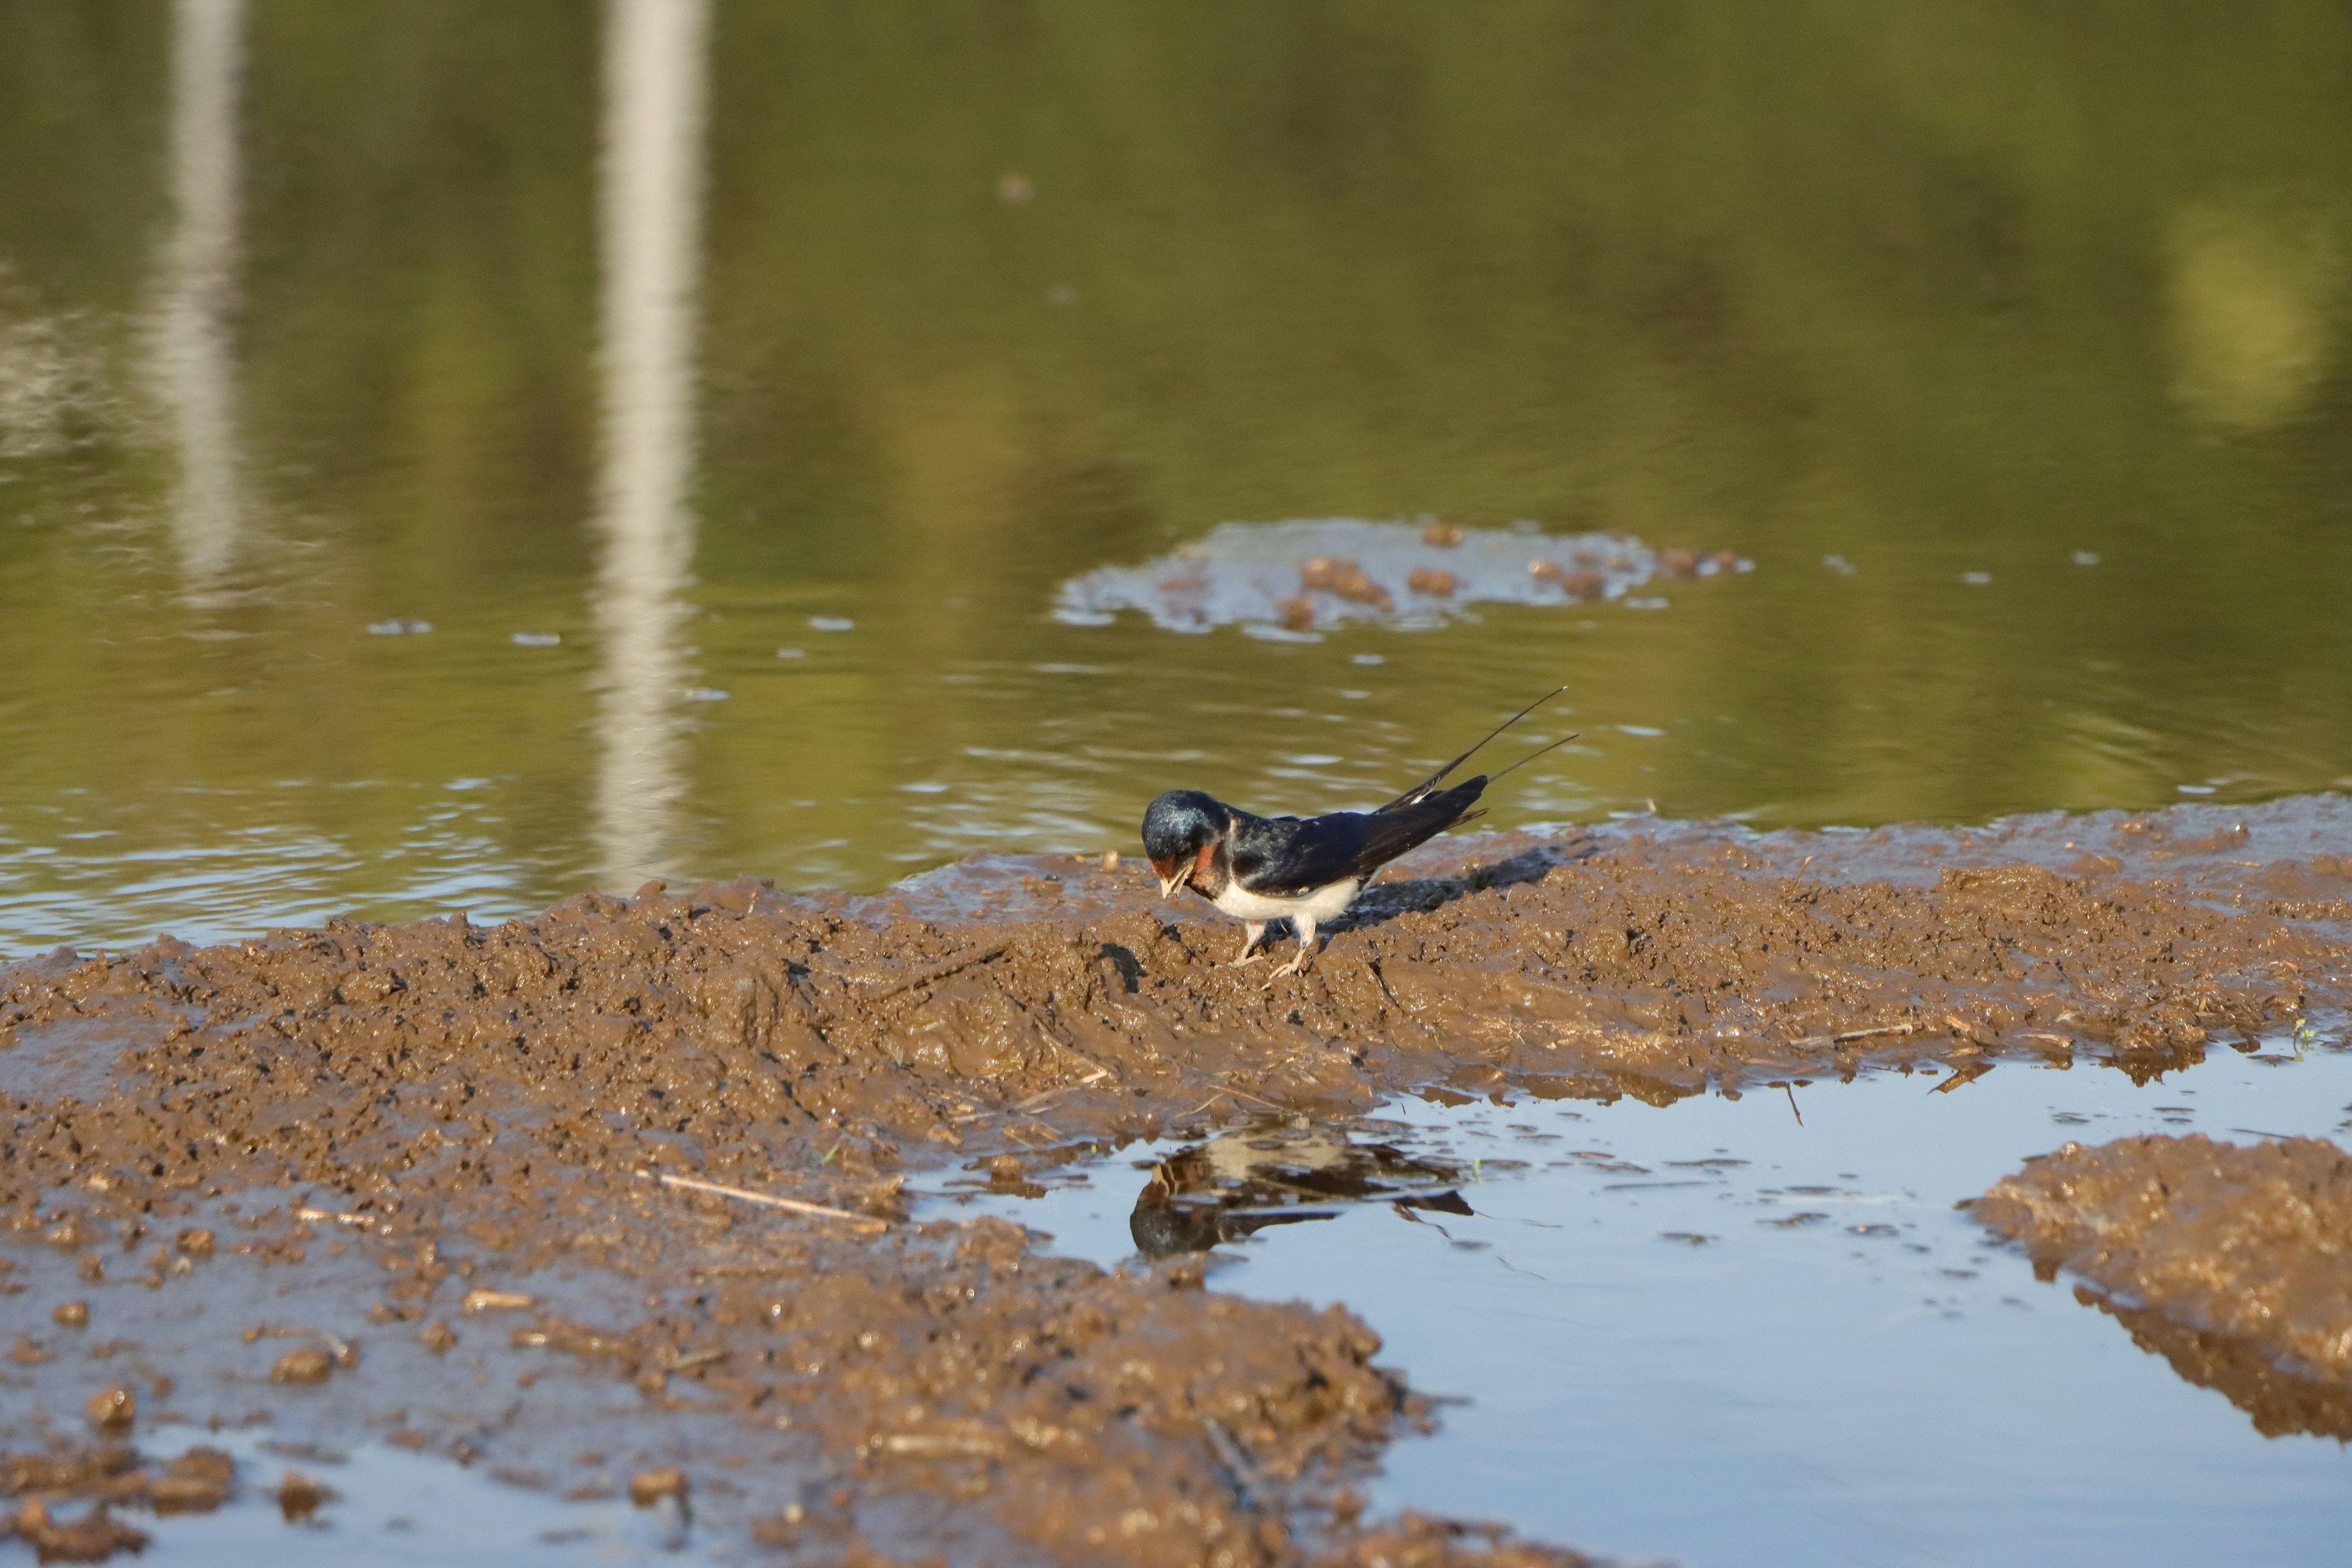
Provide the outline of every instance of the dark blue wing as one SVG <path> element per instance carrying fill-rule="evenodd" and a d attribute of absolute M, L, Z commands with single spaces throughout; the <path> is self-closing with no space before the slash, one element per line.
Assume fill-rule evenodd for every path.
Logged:
<path fill-rule="evenodd" d="M 1462 819 L 1478 797 L 1486 781 L 1481 776 L 1411 804 L 1389 805 L 1370 814 L 1338 813 L 1312 818 L 1241 819 L 1229 841 L 1234 878 L 1249 891 L 1274 896 L 1297 896 L 1349 879 L 1362 879 Z"/>

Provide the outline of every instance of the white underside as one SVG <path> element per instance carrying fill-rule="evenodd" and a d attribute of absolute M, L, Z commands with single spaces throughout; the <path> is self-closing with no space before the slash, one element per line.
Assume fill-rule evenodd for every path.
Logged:
<path fill-rule="evenodd" d="M 1303 917 L 1318 923 L 1328 921 L 1349 907 L 1362 887 L 1362 881 L 1350 879 L 1296 897 L 1270 896 L 1250 892 L 1234 881 L 1213 900 L 1216 908 L 1226 914 L 1251 923 Z"/>

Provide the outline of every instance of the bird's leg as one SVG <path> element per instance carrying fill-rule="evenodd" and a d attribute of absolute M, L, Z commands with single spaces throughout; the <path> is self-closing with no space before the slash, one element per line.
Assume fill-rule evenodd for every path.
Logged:
<path fill-rule="evenodd" d="M 1244 922 L 1245 941 L 1242 951 L 1233 962 L 1235 966 L 1254 962 L 1255 958 L 1263 955 L 1257 952 L 1265 939 L 1268 922 Z"/>
<path fill-rule="evenodd" d="M 1311 916 L 1298 915 L 1292 918 L 1298 940 L 1298 951 L 1291 963 L 1274 972 L 1271 977 L 1297 973 L 1304 970 L 1318 952 L 1317 922 Z"/>

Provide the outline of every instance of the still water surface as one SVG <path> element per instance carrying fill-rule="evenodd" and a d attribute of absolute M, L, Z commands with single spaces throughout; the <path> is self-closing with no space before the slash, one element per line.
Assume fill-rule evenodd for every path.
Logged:
<path fill-rule="evenodd" d="M 1549 731 L 1584 738 L 1510 781 L 1498 826 L 1644 810 L 1800 826 L 2252 797 L 2352 781 L 2352 387 L 2344 353 L 2352 236 L 2352 19 L 2334 5 L 2111 14 L 1934 5 L 1190 6 L 1181 11 L 659 4 L 327 8 L 239 0 L 0 10 L 0 955 L 321 919 L 527 910 L 581 886 L 715 874 L 867 889 L 971 850 L 1129 847 L 1142 801 L 1180 783 L 1273 811 L 1378 799 L 1549 685 L 1571 688 Z M 1226 524 L 1396 519 L 1732 552 L 1753 571 L 1264 636 L 1055 614 L 1087 573 L 1163 560 Z"/>
<path fill-rule="evenodd" d="M 1210 1285 L 1263 1300 L 1343 1302 L 1382 1335 L 1383 1356 L 1423 1393 L 1454 1395 L 1436 1436 L 1391 1449 L 1373 1494 L 1380 1504 L 1483 1514 L 1627 1562 L 1706 1564 L 2317 1564 L 2336 1563 L 2352 1523 L 2352 1451 L 2333 1436 L 2263 1435 L 2219 1392 L 2187 1383 L 2125 1331 L 1954 1207 L 2063 1142 L 2194 1132 L 2241 1144 L 2268 1134 L 2342 1138 L 2352 1119 L 2352 1052 L 2276 1044 L 2259 1058 L 2227 1053 L 2144 1087 L 2100 1067 L 2061 1072 L 2011 1062 L 1942 1094 L 1937 1079 L 1897 1074 L 1675 1102 L 1391 1103 L 1372 1125 L 1321 1130 L 1260 1121 L 1191 1155 L 1172 1144 L 1133 1147 L 1034 1198 L 972 1194 L 934 1205 L 939 1214 L 995 1213 L 1051 1234 L 1053 1249 L 1115 1266 L 1175 1235 L 1148 1183 L 1155 1162 L 1187 1161 L 1202 1172 L 1190 1201 L 1256 1196 L 1247 1215 L 1284 1218 L 1218 1246 Z M 1353 1177 L 1382 1181 L 1389 1198 L 1332 1202 Z"/>

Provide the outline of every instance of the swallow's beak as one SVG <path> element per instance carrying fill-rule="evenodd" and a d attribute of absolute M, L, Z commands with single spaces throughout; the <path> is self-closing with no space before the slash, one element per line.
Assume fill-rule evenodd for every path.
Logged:
<path fill-rule="evenodd" d="M 1152 861 L 1152 868 L 1159 881 L 1162 898 L 1171 898 L 1186 880 L 1190 871 L 1190 865 L 1181 858 L 1168 862 Z"/>

